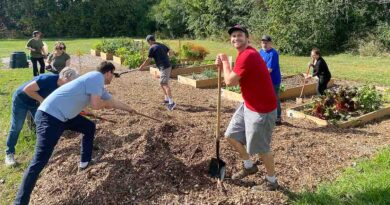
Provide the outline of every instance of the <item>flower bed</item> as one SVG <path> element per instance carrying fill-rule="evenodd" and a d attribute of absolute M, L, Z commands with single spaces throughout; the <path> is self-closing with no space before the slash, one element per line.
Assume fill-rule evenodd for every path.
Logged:
<path fill-rule="evenodd" d="M 350 127 L 365 123 L 385 116 L 390 115 L 390 103 L 384 101 L 382 94 L 377 91 L 374 86 L 363 86 L 358 88 L 354 87 L 341 87 L 326 91 L 326 95 L 317 98 L 311 103 L 291 108 L 287 110 L 287 116 L 295 118 L 305 118 L 311 120 L 319 125 L 325 126 L 332 124 L 342 127 Z"/>
<path fill-rule="evenodd" d="M 184 84 L 190 85 L 197 88 L 214 88 L 218 86 L 218 78 L 217 73 L 215 69 L 206 69 L 202 73 L 196 74 L 198 73 L 194 73 L 190 75 L 178 75 L 178 82 Z"/>
<path fill-rule="evenodd" d="M 191 66 L 173 68 L 170 76 L 171 78 L 175 78 L 179 75 L 186 75 L 194 73 L 200 73 L 207 69 L 216 69 L 215 65 L 214 64 L 210 64 L 208 65 L 189 65 Z M 153 75 L 160 75 L 160 72 L 158 68 L 154 67 L 150 67 L 150 73 Z"/>

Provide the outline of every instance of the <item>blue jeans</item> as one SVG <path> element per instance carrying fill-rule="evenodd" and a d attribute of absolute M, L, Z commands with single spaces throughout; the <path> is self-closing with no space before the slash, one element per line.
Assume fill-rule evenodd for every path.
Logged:
<path fill-rule="evenodd" d="M 6 143 L 7 148 L 6 149 L 6 154 L 15 154 L 15 147 L 17 143 L 18 139 L 28 112 L 29 112 L 34 116 L 36 112 L 37 108 L 38 105 L 33 105 L 35 106 L 25 104 L 17 95 L 13 95 L 12 100 L 12 107 L 10 128 Z"/>
<path fill-rule="evenodd" d="M 280 84 L 276 84 L 278 85 L 273 85 L 274 89 L 277 99 L 277 120 L 280 120 L 281 118 L 281 109 L 280 94 Z"/>
<path fill-rule="evenodd" d="M 83 135 L 81 145 L 81 162 L 87 162 L 91 161 L 93 143 L 96 127 L 94 123 L 83 116 L 79 115 L 74 118 L 67 121 L 63 122 L 52 116 L 42 111 L 38 110 L 35 117 L 37 139 L 33 158 L 25 172 L 15 200 L 15 204 L 29 204 L 30 196 L 41 172 L 48 162 L 58 141 L 64 130 L 70 130 L 82 133 Z"/>

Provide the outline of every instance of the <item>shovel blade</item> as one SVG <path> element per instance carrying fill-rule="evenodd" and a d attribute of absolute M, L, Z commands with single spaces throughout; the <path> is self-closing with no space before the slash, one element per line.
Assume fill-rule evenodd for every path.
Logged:
<path fill-rule="evenodd" d="M 210 164 L 209 163 L 209 168 L 208 172 L 210 176 L 210 177 L 214 178 L 218 178 L 222 180 L 225 176 L 226 168 L 226 164 L 223 160 L 215 158 L 212 158 Z"/>
<path fill-rule="evenodd" d="M 296 98 L 296 104 L 302 104 L 303 102 L 303 98 Z"/>

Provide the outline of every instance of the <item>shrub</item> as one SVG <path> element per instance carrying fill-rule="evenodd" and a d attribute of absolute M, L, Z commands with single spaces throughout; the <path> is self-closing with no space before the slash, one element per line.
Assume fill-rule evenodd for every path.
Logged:
<path fill-rule="evenodd" d="M 102 42 L 98 42 L 100 43 L 96 43 L 93 45 L 93 49 L 98 50 L 96 51 L 101 51 L 102 49 Z"/>
<path fill-rule="evenodd" d="M 182 56 L 190 60 L 203 60 L 209 53 L 209 51 L 205 48 L 201 46 L 193 44 L 194 43 L 187 43 L 182 46 Z"/>
<path fill-rule="evenodd" d="M 387 50 L 385 46 L 381 41 L 375 40 L 374 40 L 367 41 L 363 41 L 360 43 L 358 51 L 361 56 L 384 56 Z"/>
<path fill-rule="evenodd" d="M 140 66 L 142 62 L 143 61 L 142 56 L 139 52 L 135 52 L 137 53 L 130 54 L 125 57 L 124 61 L 124 65 L 130 66 L 129 67 L 130 69 L 134 69 Z"/>

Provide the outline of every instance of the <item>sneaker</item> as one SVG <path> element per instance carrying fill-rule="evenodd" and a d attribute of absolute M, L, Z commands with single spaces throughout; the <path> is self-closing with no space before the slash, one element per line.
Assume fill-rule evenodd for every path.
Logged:
<path fill-rule="evenodd" d="M 88 168 L 91 163 L 89 162 L 80 162 L 79 165 L 79 171 L 82 171 Z"/>
<path fill-rule="evenodd" d="M 161 103 L 164 105 L 165 105 L 169 104 L 169 101 L 167 100 L 165 100 Z"/>
<path fill-rule="evenodd" d="M 253 185 L 252 190 L 257 191 L 274 191 L 278 189 L 279 188 L 279 184 L 278 184 L 277 180 L 273 183 L 269 181 L 266 179 L 265 178 L 265 183 L 264 183 L 261 185 L 254 186 Z"/>
<path fill-rule="evenodd" d="M 166 105 L 167 109 L 171 111 L 176 107 L 176 103 L 174 101 L 172 104 L 168 104 Z"/>
<path fill-rule="evenodd" d="M 255 165 L 251 166 L 253 167 L 246 169 L 243 165 L 243 169 L 240 171 L 232 175 L 232 179 L 241 179 L 247 176 L 255 174 L 257 171 L 258 173 L 258 167 Z"/>
<path fill-rule="evenodd" d="M 282 121 L 279 117 L 275 122 L 276 127 L 277 126 L 281 126 L 282 125 Z"/>
<path fill-rule="evenodd" d="M 17 163 L 16 162 L 14 158 L 14 154 L 7 154 L 5 158 L 5 162 L 6 166 L 13 166 Z"/>

